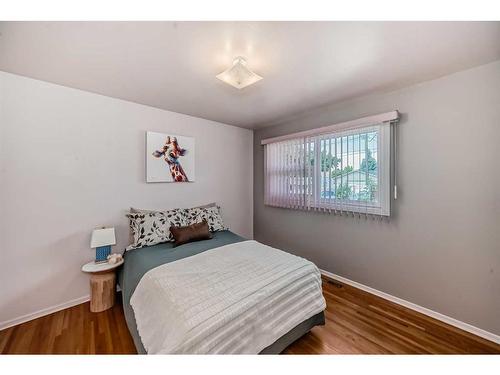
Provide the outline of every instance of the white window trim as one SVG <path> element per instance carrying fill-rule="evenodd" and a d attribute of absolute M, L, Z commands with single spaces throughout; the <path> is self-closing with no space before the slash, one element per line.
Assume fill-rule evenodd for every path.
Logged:
<path fill-rule="evenodd" d="M 337 132 L 335 132 L 329 134 L 339 138 L 345 136 L 353 134 L 358 134 L 360 130 L 368 132 L 372 130 L 378 130 L 377 152 L 379 159 L 379 164 L 383 168 L 377 168 L 378 192 L 378 202 L 374 203 L 361 203 L 357 201 L 347 200 L 342 200 L 341 203 L 335 202 L 312 204 L 311 208 L 326 210 L 332 210 L 340 212 L 350 212 L 366 214 L 372 214 L 384 216 L 390 216 L 390 204 L 391 198 L 390 194 L 391 190 L 390 186 L 391 156 L 390 158 L 391 144 L 391 134 L 390 123 L 379 124 Z M 321 163 L 315 163 L 315 181 L 317 180 L 316 176 L 320 171 Z M 315 146 L 316 160 L 320 160 L 320 148 Z M 320 195 L 321 186 L 316 183 L 316 194 Z"/>
<path fill-rule="evenodd" d="M 388 123 L 398 121 L 399 117 L 399 112 L 397 110 L 361 118 L 344 122 L 334 124 L 322 127 L 275 137 L 263 139 L 261 141 L 261 146 L 270 143 L 274 143 L 283 141 L 293 139 L 319 135 L 333 133 L 345 130 L 351 130 L 359 128 L 368 127 L 375 124 Z"/>
<path fill-rule="evenodd" d="M 386 216 L 390 216 L 391 210 L 391 123 L 399 121 L 399 114 L 397 111 L 394 111 L 324 127 L 277 137 L 275 137 L 261 140 L 262 145 L 295 139 L 319 136 L 323 135 L 328 136 L 340 137 L 352 134 L 356 134 L 362 131 L 368 131 L 372 128 L 378 131 L 377 153 L 380 167 L 377 168 L 378 190 L 378 199 L 376 203 L 343 200 L 326 202 L 322 203 L 319 197 L 319 202 L 308 205 L 308 207 L 317 210 L 323 210 L 331 212 L 343 212 L 376 215 Z M 276 200 L 270 195 L 270 187 L 267 178 L 267 147 L 265 147 L 264 154 L 264 166 L 265 170 L 264 183 L 264 189 L 265 195 L 264 204 L 272 206 L 294 208 L 302 208 L 304 207 L 286 206 L 272 203 Z M 316 190 L 315 194 L 320 197 L 321 186 L 317 183 L 318 175 L 322 163 L 315 163 L 314 178 Z M 320 160 L 320 147 L 315 147 L 317 154 L 317 160 Z M 307 201 L 307 196 L 303 198 Z"/>

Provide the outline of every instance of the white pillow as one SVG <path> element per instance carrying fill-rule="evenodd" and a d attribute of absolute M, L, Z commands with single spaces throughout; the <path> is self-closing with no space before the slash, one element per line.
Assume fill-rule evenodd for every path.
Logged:
<path fill-rule="evenodd" d="M 166 211 L 158 210 L 153 210 L 139 209 L 132 207 L 130 207 L 130 213 L 145 213 L 160 212 L 164 212 Z M 196 208 L 208 208 L 217 206 L 218 205 L 214 202 L 211 203 L 199 206 L 193 207 Z"/>
<path fill-rule="evenodd" d="M 170 231 L 170 226 L 184 226 L 188 225 L 186 210 L 182 209 L 175 209 L 163 212 L 157 212 L 131 213 L 126 215 L 130 221 L 130 226 L 133 242 L 125 250 L 129 250 L 150 246 L 160 243 L 175 241 Z"/>
<path fill-rule="evenodd" d="M 198 207 L 187 209 L 186 212 L 188 222 L 188 226 L 189 225 L 202 222 L 205 218 L 208 224 L 210 232 L 225 230 L 224 224 L 222 218 L 220 214 L 220 206 L 212 206 L 210 207 Z"/>

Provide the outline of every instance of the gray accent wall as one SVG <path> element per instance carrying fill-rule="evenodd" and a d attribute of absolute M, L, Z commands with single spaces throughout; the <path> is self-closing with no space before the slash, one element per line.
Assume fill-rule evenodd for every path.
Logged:
<path fill-rule="evenodd" d="M 254 238 L 259 241 L 309 259 L 322 269 L 369 286 L 496 334 L 500 334 L 500 60 L 493 63 L 392 92 L 369 96 L 343 103 L 317 108 L 278 125 L 256 131 L 254 135 Z M 263 148 L 260 144 L 261 139 L 332 124 L 396 109 L 403 115 L 398 128 L 398 199 L 392 203 L 393 214 L 389 220 L 375 220 L 263 206 Z"/>

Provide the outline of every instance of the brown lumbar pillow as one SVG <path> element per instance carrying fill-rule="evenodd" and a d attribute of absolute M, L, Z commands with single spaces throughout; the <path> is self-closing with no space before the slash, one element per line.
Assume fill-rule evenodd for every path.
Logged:
<path fill-rule="evenodd" d="M 170 227 L 170 231 L 174 239 L 174 247 L 187 243 L 197 241 L 204 240 L 212 238 L 207 221 L 203 220 L 202 222 L 180 227 L 172 226 Z"/>

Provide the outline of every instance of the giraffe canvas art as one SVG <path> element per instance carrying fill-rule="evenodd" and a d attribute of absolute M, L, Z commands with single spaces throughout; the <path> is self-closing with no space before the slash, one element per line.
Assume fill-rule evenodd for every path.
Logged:
<path fill-rule="evenodd" d="M 195 170 L 194 166 L 195 156 L 195 143 L 194 138 L 179 135 L 167 134 L 152 132 L 147 132 L 146 139 L 146 166 L 147 174 L 146 178 L 147 182 L 193 182 L 195 179 Z"/>

